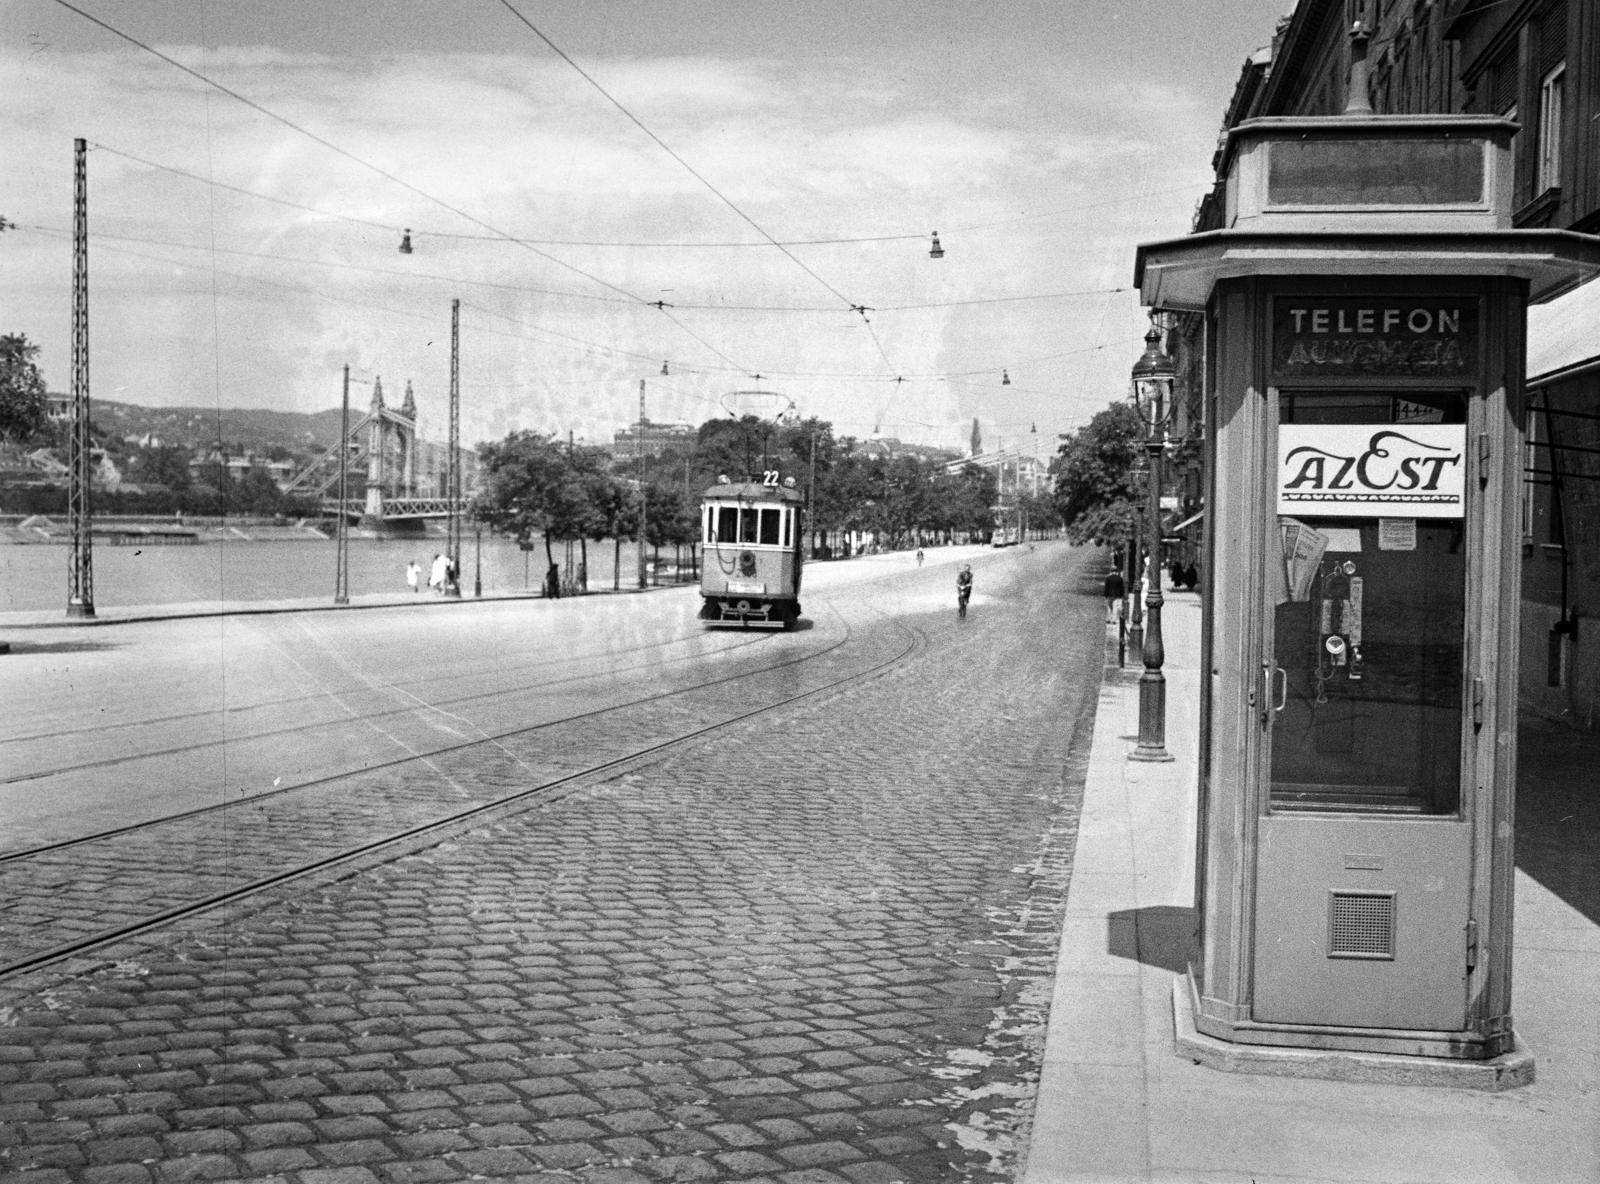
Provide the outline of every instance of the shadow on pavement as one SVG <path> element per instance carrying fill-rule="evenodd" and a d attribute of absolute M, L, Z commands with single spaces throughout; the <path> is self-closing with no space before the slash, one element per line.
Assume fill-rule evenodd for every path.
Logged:
<path fill-rule="evenodd" d="M 46 643 L 35 643 L 22 640 L 7 639 L 9 643 L 10 653 L 14 655 L 41 654 L 53 654 L 106 651 L 125 648 L 123 645 L 109 642 L 81 640 Z"/>
<path fill-rule="evenodd" d="M 1107 951 L 1112 955 L 1176 973 L 1184 973 L 1197 953 L 1195 938 L 1196 916 L 1193 907 L 1162 905 L 1110 912 L 1107 916 Z"/>
<path fill-rule="evenodd" d="M 1516 810 L 1516 865 L 1593 922 L 1600 923 L 1600 876 L 1595 875 L 1595 851 L 1600 848 L 1600 793 L 1596 792 L 1600 762 L 1600 733 L 1577 731 L 1549 721 L 1523 719 L 1518 734 L 1518 768 Z"/>

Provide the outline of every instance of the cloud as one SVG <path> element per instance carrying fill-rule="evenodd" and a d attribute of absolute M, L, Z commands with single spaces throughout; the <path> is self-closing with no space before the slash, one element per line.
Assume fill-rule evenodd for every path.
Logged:
<path fill-rule="evenodd" d="M 425 423 L 444 424 L 450 300 L 463 300 L 463 421 L 469 439 L 524 426 L 600 438 L 637 413 L 637 379 L 649 379 L 653 417 L 698 420 L 721 412 L 720 397 L 756 375 L 845 429 L 964 441 L 974 413 L 1001 425 L 1116 395 L 1131 354 L 1098 371 L 1100 347 L 1133 339 L 1126 297 L 985 306 L 949 302 L 1125 285 L 1131 233 L 1153 230 L 1148 211 L 1176 210 L 1175 234 L 1191 201 L 1158 199 L 1172 139 L 1206 123 L 1181 89 L 1148 86 L 1132 97 L 1057 83 L 1042 88 L 882 71 L 844 55 L 798 59 L 616 56 L 584 67 L 700 175 L 700 181 L 562 62 L 528 53 L 384 53 L 356 59 L 270 48 L 167 46 L 167 51 L 311 134 L 301 134 L 135 50 L 50 55 L 48 63 L 0 53 L 0 84 L 21 100 L 0 115 L 13 166 L 0 182 L 0 211 L 21 222 L 69 231 L 72 136 L 107 146 L 90 157 L 94 367 L 144 402 L 330 407 L 344 361 L 400 392 L 413 379 Z M 69 349 L 64 239 L 20 232 L 4 243 L 16 307 L 49 310 L 7 327 L 40 341 L 51 385 L 64 386 Z M 760 241 L 742 213 L 780 239 L 912 237 L 792 248 L 513 246 L 493 235 L 624 243 Z M 1016 390 L 943 374 L 993 374 L 1010 365 Z M 947 306 L 857 315 L 848 304 Z M 178 176 L 172 168 L 278 200 L 278 204 Z M 948 258 L 930 261 L 924 234 L 943 232 Z M 826 312 L 750 312 L 743 305 L 815 307 Z M 1067 355 L 1025 376 L 1016 360 Z M 416 254 L 398 254 L 398 228 L 411 227 Z"/>

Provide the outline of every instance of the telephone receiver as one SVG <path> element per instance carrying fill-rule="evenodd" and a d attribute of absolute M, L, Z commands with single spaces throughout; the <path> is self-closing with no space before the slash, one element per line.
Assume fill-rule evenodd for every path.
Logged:
<path fill-rule="evenodd" d="M 1362 609 L 1364 598 L 1364 579 L 1355 574 L 1355 564 L 1349 560 L 1334 565 L 1333 571 L 1324 579 L 1319 621 L 1317 657 L 1319 668 L 1327 667 L 1331 672 L 1343 670 L 1350 681 L 1359 681 L 1364 675 L 1364 663 L 1362 649 Z"/>

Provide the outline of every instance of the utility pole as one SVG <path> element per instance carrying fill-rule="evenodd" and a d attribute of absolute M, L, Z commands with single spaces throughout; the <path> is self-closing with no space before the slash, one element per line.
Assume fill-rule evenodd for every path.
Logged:
<path fill-rule="evenodd" d="M 643 434 L 645 422 L 645 380 L 641 378 L 639 382 L 639 418 L 635 440 L 639 488 L 638 549 L 638 585 L 641 590 L 647 587 L 646 545 L 646 514 L 647 506 L 644 473 L 644 455 Z"/>
<path fill-rule="evenodd" d="M 66 612 L 68 617 L 87 618 L 95 616 L 92 567 L 91 454 L 88 327 L 86 140 L 75 139 L 74 250 L 72 332 L 72 380 L 73 412 L 70 430 L 68 511 L 70 530 L 69 582 Z"/>
<path fill-rule="evenodd" d="M 449 507 L 447 548 L 450 563 L 458 574 L 455 581 L 447 581 L 446 595 L 460 597 L 459 572 L 461 557 L 461 510 L 462 486 L 459 457 L 459 298 L 451 301 L 451 343 L 448 444 L 448 490 Z"/>
<path fill-rule="evenodd" d="M 346 513 L 349 441 L 349 367 L 347 363 L 343 369 L 343 377 L 339 455 L 338 504 L 336 523 L 336 582 L 334 600 L 335 605 L 348 604 L 348 526 Z"/>
<path fill-rule="evenodd" d="M 806 529 L 811 541 L 808 558 L 815 558 L 816 553 L 815 540 L 816 536 L 815 523 L 815 497 L 817 433 L 814 418 L 810 436 L 809 465 L 809 474 L 807 494 Z"/>

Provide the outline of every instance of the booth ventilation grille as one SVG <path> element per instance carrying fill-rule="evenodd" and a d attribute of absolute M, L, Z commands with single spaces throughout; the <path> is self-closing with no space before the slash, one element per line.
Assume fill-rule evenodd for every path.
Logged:
<path fill-rule="evenodd" d="M 1328 958 L 1380 959 L 1392 960 L 1395 956 L 1395 898 L 1393 892 L 1381 893 L 1347 892 L 1330 892 L 1330 906 Z"/>

